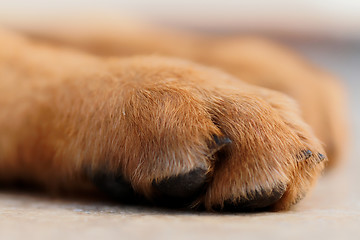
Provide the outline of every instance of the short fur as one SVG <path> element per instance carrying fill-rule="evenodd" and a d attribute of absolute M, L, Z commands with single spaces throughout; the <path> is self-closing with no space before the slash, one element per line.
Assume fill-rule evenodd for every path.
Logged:
<path fill-rule="evenodd" d="M 237 203 L 259 192 L 271 192 L 279 186 L 284 186 L 286 191 L 279 201 L 271 206 L 276 210 L 287 209 L 306 194 L 320 174 L 325 163 L 321 154 L 326 152 L 305 121 L 309 123 L 326 146 L 326 150 L 333 161 L 341 156 L 345 137 L 339 126 L 346 126 L 336 81 L 275 44 L 262 40 L 251 38 L 217 39 L 207 40 L 191 37 L 173 42 L 165 41 L 168 37 L 160 35 L 163 39 L 160 45 L 145 43 L 141 46 L 126 40 L 118 41 L 119 35 L 113 35 L 104 43 L 94 46 L 90 39 L 86 50 L 101 55 L 129 55 L 153 52 L 185 58 L 226 70 L 233 75 L 186 60 L 163 56 L 109 57 L 96 56 L 61 46 L 45 43 L 2 30 L 0 34 L 0 181 L 7 182 L 21 180 L 36 183 L 51 190 L 60 188 L 82 190 L 93 188 L 88 176 L 104 170 L 111 175 L 122 174 L 136 192 L 150 199 L 154 198 L 153 183 L 200 168 L 207 172 L 208 183 L 205 192 L 195 199 L 192 206 L 202 204 L 209 210 L 228 202 Z M 225 147 L 226 157 L 221 160 L 212 155 L 211 147 L 214 136 L 228 137 L 232 143 Z M 270 89 L 279 90 L 288 94 L 298 101 L 304 117 L 303 121 L 296 102 L 284 94 Z M 311 150 L 312 154 L 308 159 L 302 153 Z M 75 46 L 74 42 L 58 41 Z"/>

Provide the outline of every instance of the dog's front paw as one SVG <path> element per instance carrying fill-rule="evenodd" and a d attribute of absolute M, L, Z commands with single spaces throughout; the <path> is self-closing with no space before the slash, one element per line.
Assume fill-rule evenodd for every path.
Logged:
<path fill-rule="evenodd" d="M 313 184 L 323 167 L 323 149 L 301 118 L 297 112 L 297 107 L 291 100 L 279 93 L 250 86 L 217 71 L 184 62 L 159 58 L 135 58 L 123 68 L 129 73 L 122 76 L 130 83 L 122 86 L 120 101 L 114 105 L 116 107 L 109 116 L 117 115 L 108 121 L 113 132 L 110 139 L 105 139 L 106 144 L 110 144 L 107 161 L 100 162 L 110 177 L 102 175 L 101 182 L 97 178 L 97 186 L 108 191 L 116 191 L 116 184 L 103 182 L 108 180 L 116 183 L 117 175 L 121 176 L 121 191 L 126 195 L 136 193 L 154 202 L 172 206 L 193 206 L 204 205 L 206 209 L 248 211 L 270 208 L 275 209 L 286 209 L 303 197 Z M 95 172 L 99 164 L 92 167 Z"/>

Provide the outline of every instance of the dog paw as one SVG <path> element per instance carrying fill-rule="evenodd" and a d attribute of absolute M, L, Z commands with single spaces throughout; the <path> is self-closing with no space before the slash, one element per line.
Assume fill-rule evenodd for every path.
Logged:
<path fill-rule="evenodd" d="M 155 203 L 170 206 L 204 206 L 208 210 L 231 211 L 250 211 L 266 209 L 282 210 L 288 208 L 306 195 L 323 168 L 325 156 L 321 145 L 307 125 L 302 120 L 295 104 L 291 99 L 277 92 L 251 86 L 220 72 L 188 63 L 167 61 L 161 59 L 136 59 L 125 67 L 132 75 L 132 83 L 122 87 L 121 102 L 116 103 L 111 115 L 119 113 L 116 120 L 112 119 L 107 122 L 115 132 L 103 142 L 118 144 L 110 144 L 111 160 L 106 162 L 108 170 L 95 178 L 96 185 L 115 195 L 127 195 L 138 194 Z M 121 169 L 121 175 L 114 174 Z"/>

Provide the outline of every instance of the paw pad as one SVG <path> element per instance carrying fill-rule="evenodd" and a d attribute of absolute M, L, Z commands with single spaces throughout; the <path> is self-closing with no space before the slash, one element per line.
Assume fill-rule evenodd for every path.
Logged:
<path fill-rule="evenodd" d="M 246 198 L 242 198 L 238 200 L 233 201 L 231 200 L 226 200 L 222 209 L 217 209 L 220 210 L 225 211 L 248 212 L 262 210 L 274 204 L 282 197 L 285 192 L 286 188 L 286 187 L 282 185 L 275 188 L 270 191 L 260 190 L 262 191 L 256 191 L 249 193 L 247 197 Z"/>
<path fill-rule="evenodd" d="M 206 175 L 207 171 L 203 169 L 199 168 L 186 173 L 174 176 L 162 180 L 158 182 L 154 180 L 152 184 L 159 200 L 167 205 L 167 203 L 171 203 L 171 205 L 181 205 L 186 204 L 193 199 L 202 192 L 205 185 L 206 179 Z"/>
<path fill-rule="evenodd" d="M 115 199 L 119 200 L 123 202 L 130 202 L 134 200 L 135 194 L 133 189 L 130 183 L 127 181 L 120 175 L 113 176 L 105 173 L 101 173 L 94 174 L 91 178 L 93 182 L 97 188 Z"/>

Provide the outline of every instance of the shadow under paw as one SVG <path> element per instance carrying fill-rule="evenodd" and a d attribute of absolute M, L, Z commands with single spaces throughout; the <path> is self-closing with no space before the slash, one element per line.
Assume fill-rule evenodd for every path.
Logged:
<path fill-rule="evenodd" d="M 134 191 L 130 183 L 124 179 L 121 175 L 110 175 L 104 172 L 99 172 L 95 174 L 91 177 L 92 181 L 97 188 L 116 200 L 126 203 L 134 203 L 138 197 L 136 193 Z"/>

